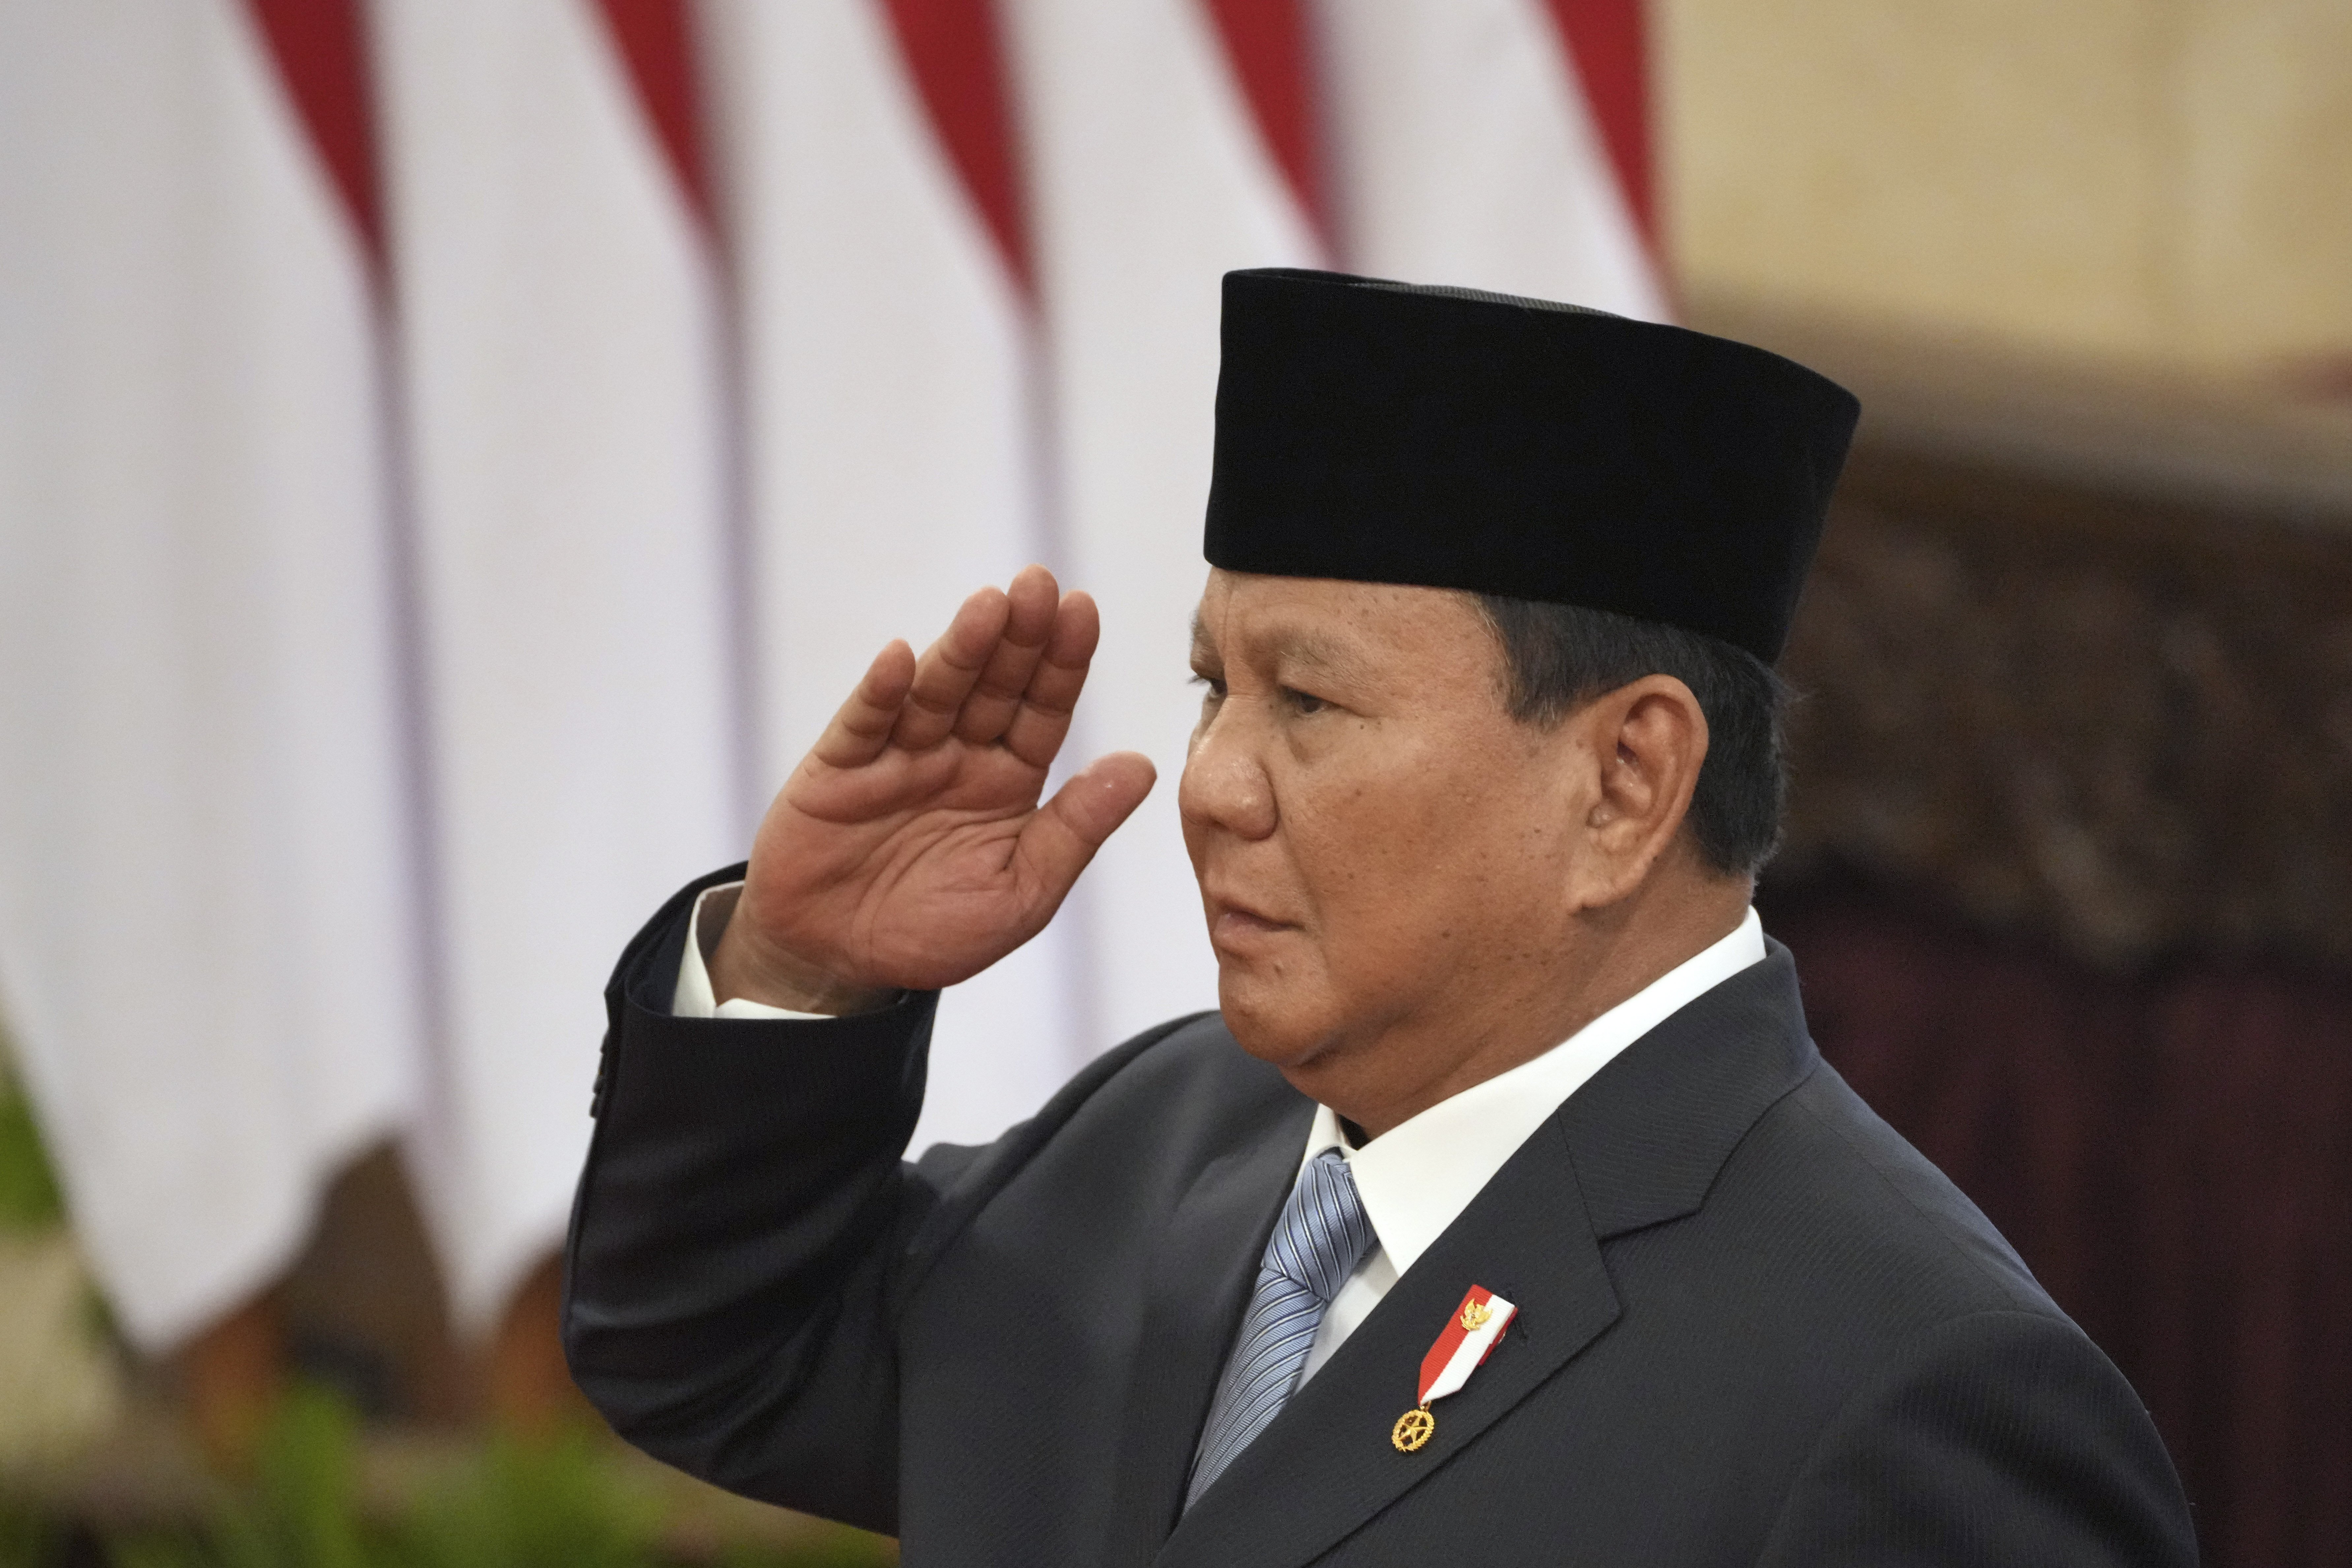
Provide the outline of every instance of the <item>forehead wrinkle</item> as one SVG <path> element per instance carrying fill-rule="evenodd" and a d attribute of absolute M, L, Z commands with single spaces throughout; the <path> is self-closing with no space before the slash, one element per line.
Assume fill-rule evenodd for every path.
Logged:
<path fill-rule="evenodd" d="M 1353 674 L 1360 671 L 1363 660 L 1341 643 L 1316 632 L 1297 629 L 1285 629 L 1265 639 L 1266 650 L 1280 663 L 1298 665 L 1324 674 Z"/>
<path fill-rule="evenodd" d="M 1245 658 L 1272 668 L 1339 679 L 1361 680 L 1370 677 L 1373 668 L 1363 653 L 1346 639 L 1314 627 L 1279 624 L 1244 634 L 1240 639 Z M 1225 657 L 1232 658 L 1235 650 L 1227 649 Z"/>
<path fill-rule="evenodd" d="M 1223 662 L 1238 658 L 1333 678 L 1360 680 L 1372 676 L 1376 662 L 1349 637 L 1298 620 L 1297 608 L 1286 605 L 1268 614 L 1237 616 L 1230 600 L 1220 605 L 1216 629 L 1212 630 L 1206 596 L 1195 607 L 1192 622 L 1193 658 Z"/>

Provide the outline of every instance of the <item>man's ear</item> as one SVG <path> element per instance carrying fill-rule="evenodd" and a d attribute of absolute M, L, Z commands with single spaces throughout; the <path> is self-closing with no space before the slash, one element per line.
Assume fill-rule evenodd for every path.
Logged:
<path fill-rule="evenodd" d="M 1677 678 L 1655 673 L 1604 694 L 1570 720 L 1580 731 L 1596 775 L 1590 805 L 1577 827 L 1583 838 L 1571 894 L 1577 908 L 1597 908 L 1619 901 L 1641 885 L 1683 826 L 1708 745 L 1709 731 L 1704 712 L 1691 689 Z"/>

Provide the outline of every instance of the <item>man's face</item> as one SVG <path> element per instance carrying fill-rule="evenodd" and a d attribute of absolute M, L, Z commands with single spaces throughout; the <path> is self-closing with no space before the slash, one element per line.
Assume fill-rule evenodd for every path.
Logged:
<path fill-rule="evenodd" d="M 1597 790 L 1591 765 L 1574 766 L 1581 731 L 1519 724 L 1507 714 L 1500 647 L 1469 596 L 1439 589 L 1233 574 L 1213 571 L 1200 607 L 1192 667 L 1206 689 L 1179 792 L 1182 823 L 1219 963 L 1222 1012 L 1241 1044 L 1301 1082 L 1352 1076 L 1377 1056 L 1428 1051 L 1438 1038 L 1463 1048 L 1542 975 L 1570 936 L 1570 874 Z"/>

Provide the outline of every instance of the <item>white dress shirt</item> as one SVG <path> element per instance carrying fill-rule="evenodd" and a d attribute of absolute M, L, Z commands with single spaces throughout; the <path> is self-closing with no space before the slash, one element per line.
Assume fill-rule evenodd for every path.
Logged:
<path fill-rule="evenodd" d="M 1563 1102 L 1620 1052 L 1703 994 L 1766 957 L 1760 921 L 1751 907 L 1734 931 L 1694 955 L 1542 1055 L 1441 1101 L 1360 1148 L 1349 1145 L 1336 1111 L 1318 1105 L 1300 1160 L 1300 1169 L 1326 1149 L 1340 1149 L 1378 1240 L 1326 1310 L 1301 1381 L 1312 1376 L 1426 1249 L 1448 1228 L 1516 1151 Z M 696 904 L 673 1000 L 673 1014 L 682 1017 L 805 1018 L 820 1017 L 739 998 L 716 1004 L 698 930 L 703 906 L 725 894 L 730 904 L 740 883 L 709 889 Z"/>

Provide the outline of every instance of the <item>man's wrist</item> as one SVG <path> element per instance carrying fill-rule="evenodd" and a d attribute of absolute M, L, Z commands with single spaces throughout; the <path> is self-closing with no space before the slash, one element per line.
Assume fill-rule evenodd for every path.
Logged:
<path fill-rule="evenodd" d="M 740 886 L 712 890 L 698 913 L 698 933 L 716 1003 L 742 1000 L 794 1012 L 835 1016 L 878 1010 L 898 999 L 897 989 L 863 986 L 844 981 L 815 965 L 761 942 L 732 918 L 743 889 Z"/>

